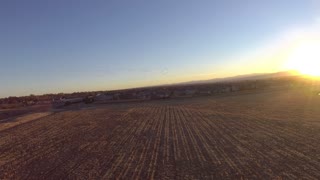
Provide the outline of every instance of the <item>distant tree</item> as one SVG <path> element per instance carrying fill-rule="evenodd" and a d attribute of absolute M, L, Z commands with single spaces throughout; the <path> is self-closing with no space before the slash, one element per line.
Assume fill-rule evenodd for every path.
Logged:
<path fill-rule="evenodd" d="M 8 104 L 14 104 L 19 103 L 19 98 L 14 96 L 10 96 L 12 97 L 8 97 Z"/>

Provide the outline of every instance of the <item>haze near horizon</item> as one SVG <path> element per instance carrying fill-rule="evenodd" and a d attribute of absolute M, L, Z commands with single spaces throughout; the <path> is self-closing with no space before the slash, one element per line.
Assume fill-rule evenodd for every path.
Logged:
<path fill-rule="evenodd" d="M 320 76 L 319 68 L 320 30 L 320 16 L 319 1 L 312 0 L 300 1 L 296 0 L 244 1 L 231 0 L 223 1 L 166 1 L 78 1 L 72 0 L 68 1 L 12 0 L 2 0 L 0 4 L 0 18 L 1 22 L 0 35 L 0 80 L 1 86 L 0 97 L 63 92 L 107 90 L 176 83 L 196 80 L 218 78 L 243 74 L 258 73 L 266 73 L 290 70 L 297 70 L 303 74 Z"/>

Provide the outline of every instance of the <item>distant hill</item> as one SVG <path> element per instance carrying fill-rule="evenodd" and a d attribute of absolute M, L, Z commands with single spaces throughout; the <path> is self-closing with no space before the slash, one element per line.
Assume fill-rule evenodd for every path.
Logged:
<path fill-rule="evenodd" d="M 236 76 L 223 78 L 217 78 L 206 80 L 189 81 L 189 82 L 178 83 L 178 85 L 183 85 L 202 84 L 212 83 L 223 82 L 231 82 L 249 80 L 257 80 L 270 78 L 287 77 L 297 76 L 297 72 L 295 71 L 283 71 L 285 72 L 269 73 L 258 73 L 243 75 Z"/>

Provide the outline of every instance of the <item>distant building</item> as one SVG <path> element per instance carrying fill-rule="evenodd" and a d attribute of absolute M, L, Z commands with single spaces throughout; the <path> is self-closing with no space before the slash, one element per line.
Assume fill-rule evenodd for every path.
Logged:
<path fill-rule="evenodd" d="M 120 93 L 115 93 L 113 96 L 114 100 L 119 100 L 121 95 Z"/>
<path fill-rule="evenodd" d="M 104 101 L 113 100 L 113 95 L 107 95 L 103 93 L 100 93 L 96 95 L 95 100 L 96 101 L 100 102 L 98 101 Z"/>
<path fill-rule="evenodd" d="M 136 95 L 137 98 L 140 99 L 147 100 L 151 98 L 151 92 L 149 91 L 141 91 L 143 92 L 138 92 Z"/>
<path fill-rule="evenodd" d="M 34 105 L 38 102 L 31 100 L 27 101 L 24 103 L 29 106 Z"/>
<path fill-rule="evenodd" d="M 193 89 L 189 89 L 185 90 L 185 92 L 186 96 L 192 96 L 196 94 L 197 90 Z"/>
<path fill-rule="evenodd" d="M 223 87 L 221 90 L 222 93 L 226 93 L 231 92 L 231 87 L 225 86 L 227 87 Z"/>
<path fill-rule="evenodd" d="M 166 91 L 161 91 L 157 92 L 154 92 L 152 98 L 155 99 L 165 99 L 170 97 L 170 92 Z"/>

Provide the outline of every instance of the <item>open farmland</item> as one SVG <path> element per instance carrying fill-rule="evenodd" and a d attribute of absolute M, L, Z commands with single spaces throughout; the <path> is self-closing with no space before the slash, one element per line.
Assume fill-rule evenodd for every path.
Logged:
<path fill-rule="evenodd" d="M 302 179 L 320 179 L 320 95 L 296 91 L 279 91 L 236 95 L 221 97 L 208 97 L 121 104 L 98 106 L 92 109 L 73 110 L 58 112 L 13 126 L 7 126 L 10 122 L 0 123 L 0 175 L 0 179 L 152 179 L 223 179 L 234 178 L 263 179 L 267 178 Z M 10 127 L 1 129 L 2 126 Z"/>

